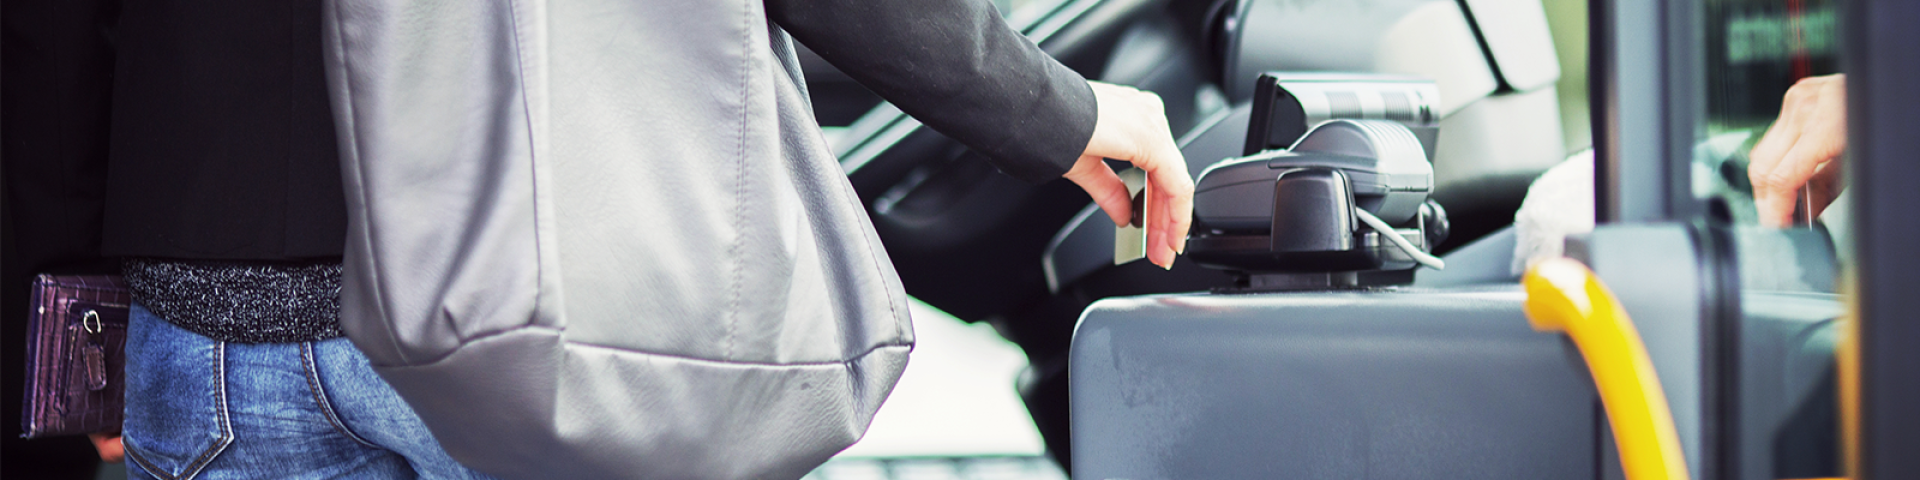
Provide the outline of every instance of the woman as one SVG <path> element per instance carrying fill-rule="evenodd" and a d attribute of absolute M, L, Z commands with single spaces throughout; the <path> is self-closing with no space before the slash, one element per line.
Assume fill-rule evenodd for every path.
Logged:
<path fill-rule="evenodd" d="M 340 167 L 321 69 L 320 6 L 306 2 L 191 2 L 172 0 L 126 6 L 122 19 L 105 240 L 106 253 L 128 257 L 125 271 L 137 299 L 129 335 L 125 447 L 136 478 L 340 476 L 462 478 L 483 476 L 451 460 L 416 416 L 368 366 L 368 361 L 339 331 L 340 258 L 346 233 Z M 989 3 L 963 0 L 768 3 L 767 14 L 829 60 L 928 124 L 994 157 L 1001 169 L 1035 181 L 1064 176 L 1084 187 L 1119 224 L 1132 216 L 1126 188 L 1101 159 L 1130 160 L 1150 173 L 1161 208 L 1145 215 L 1154 235 L 1149 258 L 1169 266 L 1184 239 L 1191 183 L 1155 96 L 1122 87 L 1088 83 L 1007 27 Z"/>

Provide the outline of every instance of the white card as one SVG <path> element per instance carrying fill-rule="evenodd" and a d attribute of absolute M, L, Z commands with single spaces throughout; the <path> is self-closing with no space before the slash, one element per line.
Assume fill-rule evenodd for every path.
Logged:
<path fill-rule="evenodd" d="M 1145 229 L 1140 226 L 1127 225 L 1115 228 L 1114 265 L 1120 265 L 1146 257 L 1147 239 Z M 1129 168 L 1117 173 L 1129 189 L 1130 198 L 1141 198 L 1140 202 L 1135 202 L 1134 216 L 1144 222 L 1147 201 L 1144 197 L 1143 191 L 1146 187 L 1145 172 L 1137 168 Z"/>

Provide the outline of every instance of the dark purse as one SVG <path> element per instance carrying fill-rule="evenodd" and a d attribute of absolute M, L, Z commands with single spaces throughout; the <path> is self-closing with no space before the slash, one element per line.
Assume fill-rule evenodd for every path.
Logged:
<path fill-rule="evenodd" d="M 102 275 L 43 275 L 37 277 L 33 283 L 28 328 L 28 365 L 22 421 L 24 438 L 118 431 L 122 423 L 124 400 L 124 353 L 131 296 L 121 277 Z"/>

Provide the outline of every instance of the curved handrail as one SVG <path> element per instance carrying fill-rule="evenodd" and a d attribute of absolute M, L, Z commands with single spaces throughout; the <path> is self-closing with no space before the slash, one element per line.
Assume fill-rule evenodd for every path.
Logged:
<path fill-rule="evenodd" d="M 1669 405 L 1641 338 L 1621 305 L 1592 271 L 1578 261 L 1561 258 L 1543 262 L 1530 269 L 1522 280 L 1526 292 L 1525 313 L 1534 329 L 1544 331 L 1563 331 L 1574 341 L 1593 377 L 1615 437 L 1624 472 L 1630 480 L 1687 480 L 1689 476 Z"/>

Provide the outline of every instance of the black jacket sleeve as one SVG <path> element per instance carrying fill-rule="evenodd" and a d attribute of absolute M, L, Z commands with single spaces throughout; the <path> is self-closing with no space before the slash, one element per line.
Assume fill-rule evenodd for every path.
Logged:
<path fill-rule="evenodd" d="M 984 0 L 765 0 L 770 17 L 802 43 L 860 83 L 930 127 L 988 156 L 1002 171 L 1033 183 L 1064 175 L 1083 152 L 1093 132 L 1097 113 L 1094 95 L 1082 76 L 1062 65 L 1006 24 L 992 4 Z"/>

